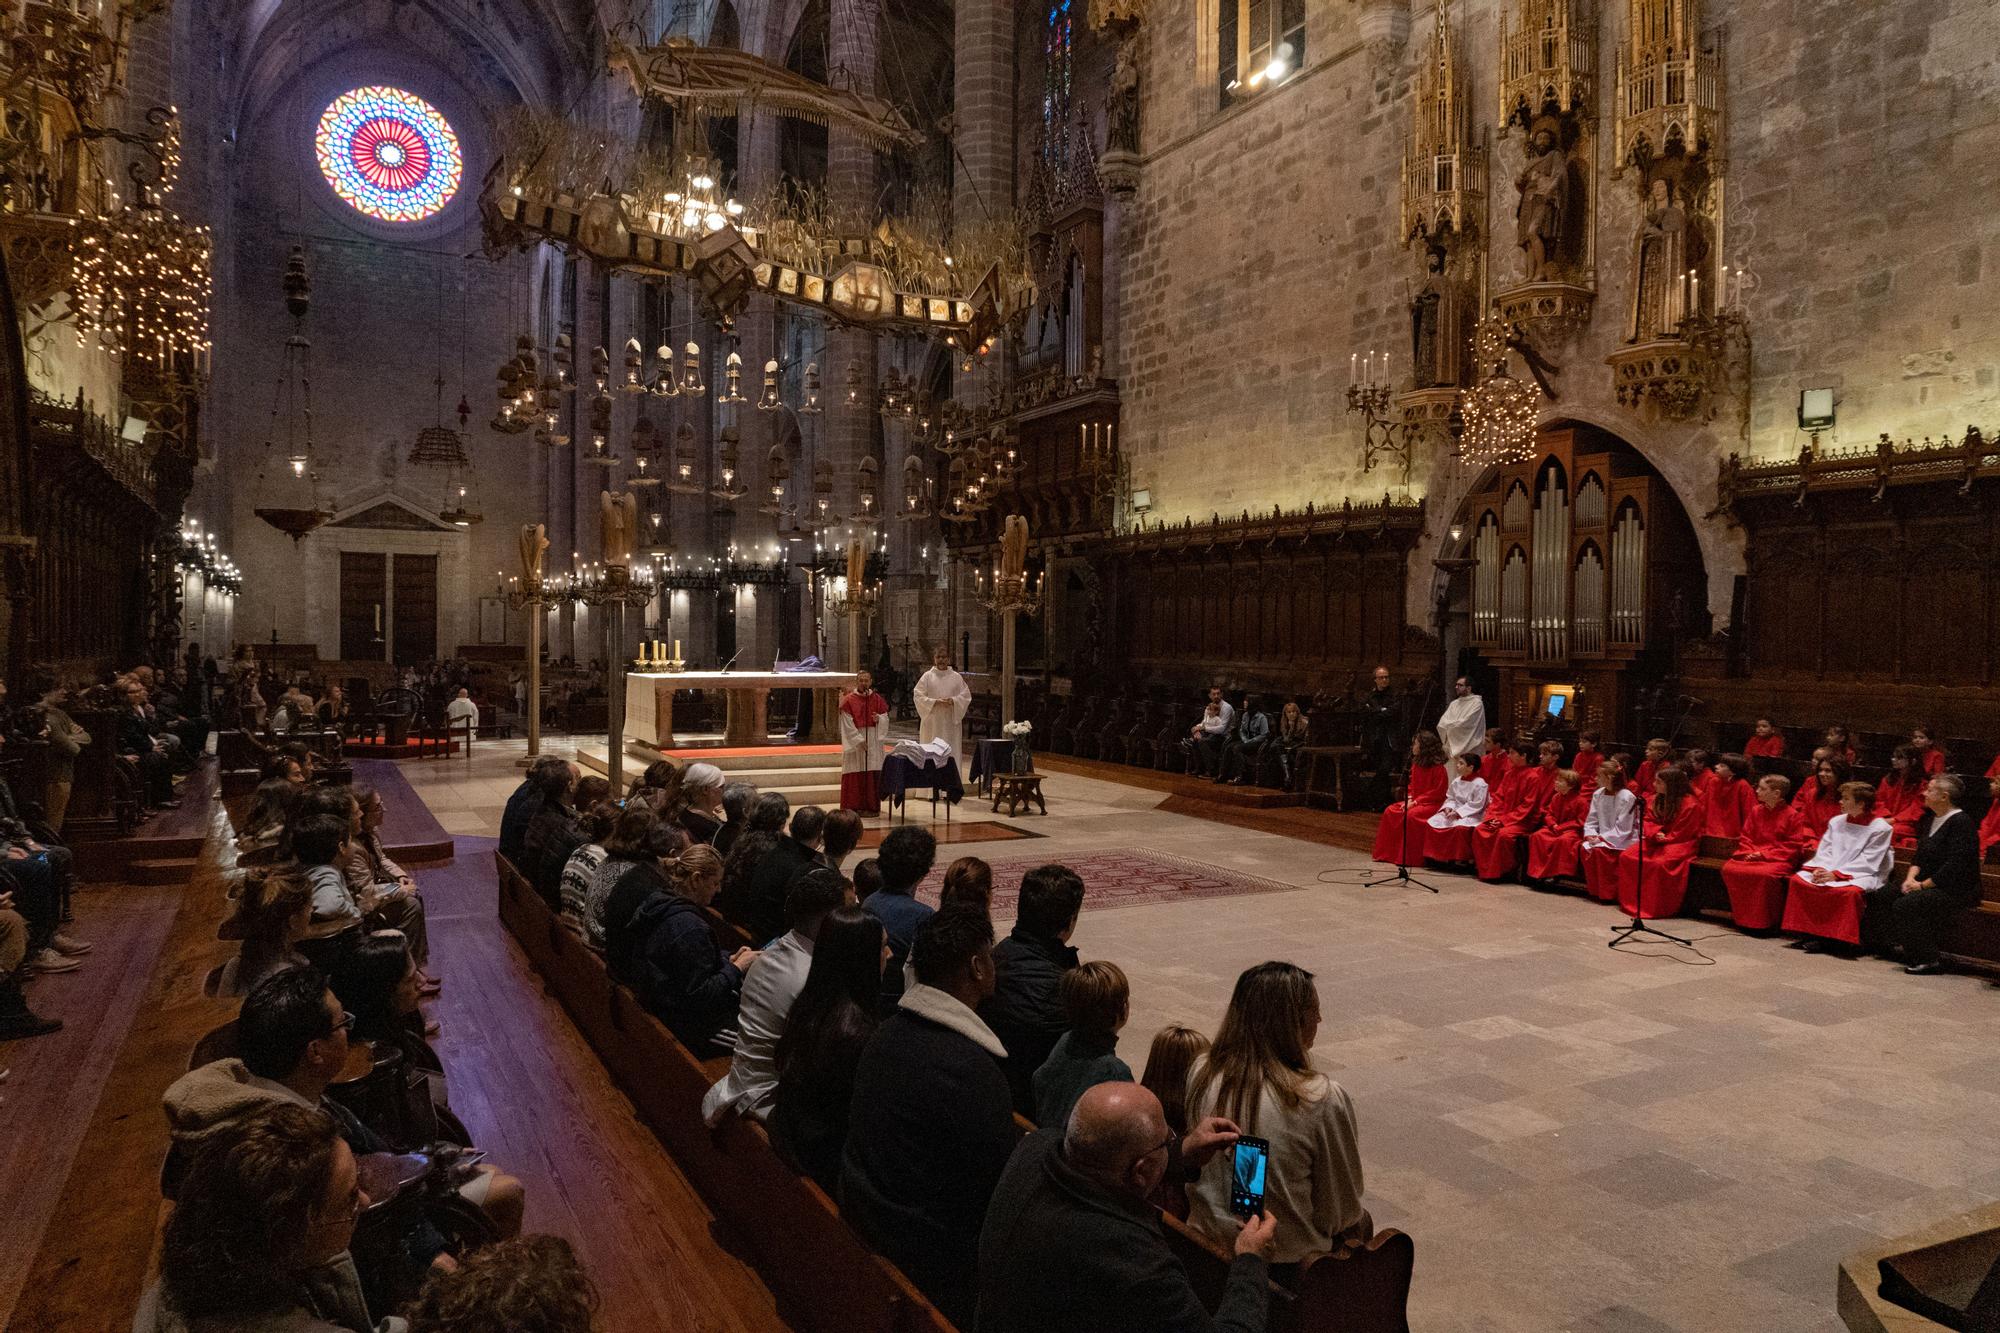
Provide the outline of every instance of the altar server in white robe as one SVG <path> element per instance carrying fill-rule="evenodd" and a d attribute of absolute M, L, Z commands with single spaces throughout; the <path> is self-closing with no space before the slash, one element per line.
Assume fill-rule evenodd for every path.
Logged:
<path fill-rule="evenodd" d="M 1425 860 L 1452 865 L 1471 862 L 1473 858 L 1472 832 L 1483 821 L 1489 798 L 1488 784 L 1479 774 L 1479 761 L 1475 753 L 1468 751 L 1460 754 L 1453 762 L 1453 776 L 1448 785 L 1445 801 L 1429 819 L 1423 854 Z"/>
<path fill-rule="evenodd" d="M 888 705 L 881 695 L 873 690 L 871 672 L 859 671 L 855 689 L 843 696 L 840 706 L 839 724 L 842 746 L 841 807 L 871 816 L 880 813 L 879 779 L 884 765 L 884 742 L 887 731 Z"/>
<path fill-rule="evenodd" d="M 971 692 L 963 677 L 951 666 L 949 649 L 940 645 L 934 652 L 932 668 L 921 677 L 914 690 L 914 701 L 920 717 L 920 742 L 942 739 L 949 746 L 953 759 L 962 762 L 962 723 L 971 702 Z"/>
<path fill-rule="evenodd" d="M 1436 728 L 1447 755 L 1455 756 L 1469 752 L 1477 753 L 1485 739 L 1486 721 L 1482 697 L 1473 692 L 1468 678 L 1460 677 L 1454 683 L 1454 699 L 1441 716 Z"/>

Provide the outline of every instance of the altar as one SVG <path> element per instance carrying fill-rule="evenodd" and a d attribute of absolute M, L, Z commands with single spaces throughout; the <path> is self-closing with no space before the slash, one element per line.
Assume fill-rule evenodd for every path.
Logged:
<path fill-rule="evenodd" d="M 627 672 L 624 738 L 662 751 L 680 747 L 673 734 L 673 701 L 676 690 L 723 691 L 727 704 L 724 747 L 755 747 L 770 744 L 767 720 L 768 695 L 772 690 L 807 689 L 813 691 L 813 718 L 807 744 L 838 744 L 837 712 L 841 690 L 852 688 L 858 677 L 853 673 L 821 671 L 779 672 Z"/>

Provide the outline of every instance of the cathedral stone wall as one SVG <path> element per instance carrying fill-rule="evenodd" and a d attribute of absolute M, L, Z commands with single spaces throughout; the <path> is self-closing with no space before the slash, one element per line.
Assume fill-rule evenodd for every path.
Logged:
<path fill-rule="evenodd" d="M 1751 270 L 1749 391 L 1718 399 L 1713 420 L 1664 421 L 1619 405 L 1605 357 L 1624 342 L 1633 238 L 1642 216 L 1635 172 L 1612 177 L 1613 79 L 1627 6 L 1605 0 L 1601 20 L 1595 175 L 1596 312 L 1580 338 L 1551 349 L 1561 373 L 1544 418 L 1590 420 L 1639 447 L 1680 494 L 1701 539 L 1714 616 L 1726 619 L 1731 578 L 1742 570 L 1741 537 L 1725 520 L 1710 520 L 1718 462 L 1729 453 L 1793 456 L 1805 441 L 1794 416 L 1802 388 L 1834 388 L 1840 416 L 1823 447 L 1867 446 L 1879 432 L 1918 437 L 2000 426 L 2000 322 L 1990 317 L 2000 239 L 2000 32 L 1979 0 L 1871 0 L 1831 6 L 1803 0 L 1711 0 L 1705 22 L 1726 56 L 1726 167 L 1719 261 Z M 1389 348 L 1398 382 L 1409 382 L 1408 302 L 1419 281 L 1418 255 L 1399 244 L 1397 202 L 1416 68 L 1430 55 L 1435 9 L 1414 4 L 1400 47 L 1381 3 L 1308 5 L 1308 67 L 1289 83 L 1233 109 L 1217 110 L 1212 4 L 1163 0 L 1148 7 L 1142 32 L 1142 170 L 1126 212 L 1123 266 L 1123 441 L 1134 487 L 1151 490 L 1154 520 L 1377 500 L 1402 483 L 1397 466 L 1362 470 L 1360 420 L 1345 410 L 1351 355 Z M 1520 278 L 1514 214 L 1523 135 L 1497 136 L 1497 2 L 1460 2 L 1450 10 L 1478 130 L 1491 136 L 1488 268 L 1495 289 Z M 1479 480 L 1433 447 L 1419 451 L 1409 490 L 1430 497 L 1431 555 L 1460 500 Z M 1430 587 L 1429 559 L 1412 560 L 1411 592 Z"/>

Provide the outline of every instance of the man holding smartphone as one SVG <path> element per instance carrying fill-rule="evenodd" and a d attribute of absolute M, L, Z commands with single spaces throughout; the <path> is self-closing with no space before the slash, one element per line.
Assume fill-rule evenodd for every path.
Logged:
<path fill-rule="evenodd" d="M 1235 1123 L 1211 1116 L 1179 1138 L 1169 1130 L 1155 1094 L 1135 1083 L 1121 1082 L 1095 1085 L 1079 1099 L 1066 1126 L 1043 1128 L 1017 1148 L 992 1197 L 979 1245 L 979 1298 L 974 1333 L 1119 1333 L 1263 1333 L 1268 1318 L 1267 1256 L 1275 1234 L 1275 1218 L 1259 1212 L 1247 1217 L 1233 1244 L 1235 1256 L 1221 1301 L 1213 1315 L 1204 1307 L 1165 1238 L 1150 1196 L 1168 1175 L 1186 1176 L 1242 1138 Z M 1264 1186 L 1262 1156 L 1247 1154 L 1258 1191 Z"/>

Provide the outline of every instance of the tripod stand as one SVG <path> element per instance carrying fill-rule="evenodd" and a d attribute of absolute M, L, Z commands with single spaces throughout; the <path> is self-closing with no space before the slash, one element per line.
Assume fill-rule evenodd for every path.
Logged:
<path fill-rule="evenodd" d="M 1398 884 L 1405 887 L 1421 888 L 1436 894 L 1440 892 L 1437 887 L 1411 874 L 1409 868 L 1409 841 L 1411 820 L 1409 791 L 1406 783 L 1406 795 L 1402 815 L 1402 828 L 1398 858 L 1395 873 L 1376 876 L 1363 881 L 1359 887 L 1364 889 L 1382 884 Z"/>
<path fill-rule="evenodd" d="M 1643 915 L 1646 832 L 1644 827 L 1646 798 L 1642 796 L 1638 806 L 1638 837 L 1636 842 L 1638 873 L 1632 917 L 1630 921 L 1613 929 L 1613 938 L 1606 946 L 1614 949 L 1641 934 L 1652 936 L 1683 947 L 1694 948 L 1692 940 L 1670 934 L 1647 924 Z"/>

